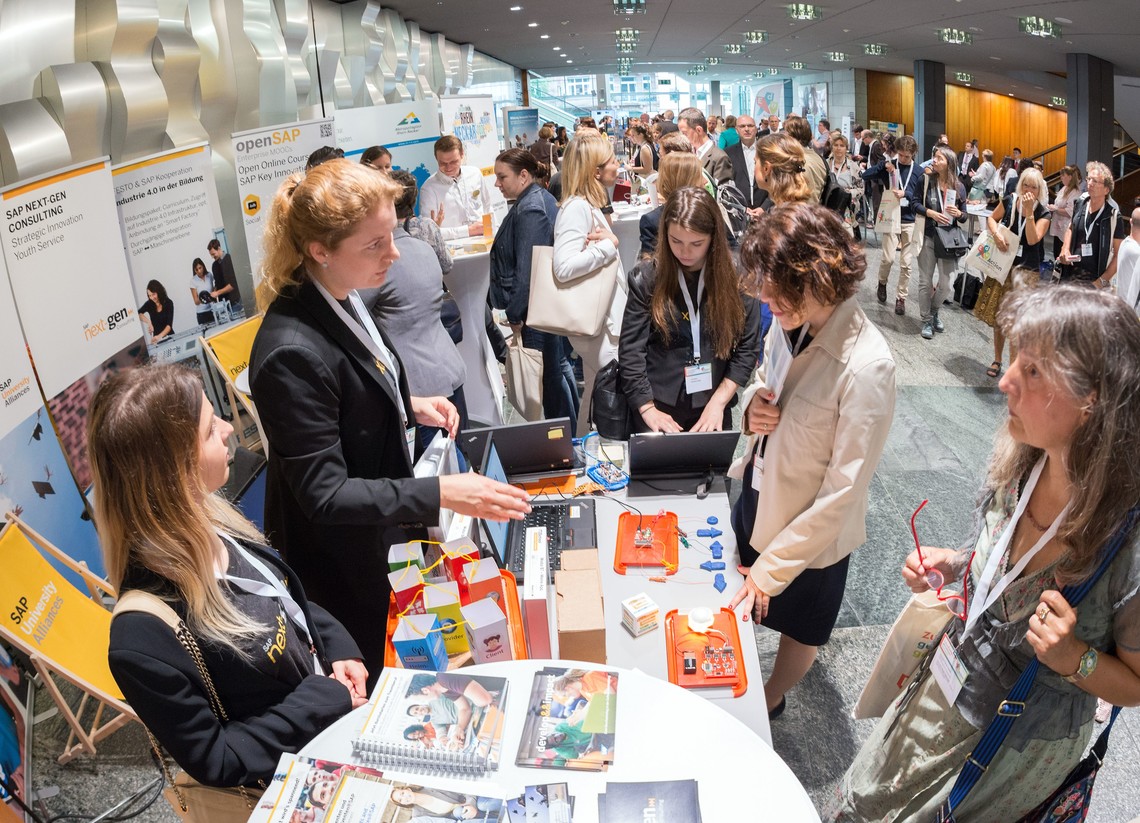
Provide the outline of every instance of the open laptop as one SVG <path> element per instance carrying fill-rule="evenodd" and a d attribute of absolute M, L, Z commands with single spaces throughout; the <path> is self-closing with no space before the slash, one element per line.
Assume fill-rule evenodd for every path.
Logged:
<path fill-rule="evenodd" d="M 580 472 L 583 467 L 574 452 L 569 418 L 562 418 L 493 427 L 467 429 L 460 432 L 458 444 L 472 466 L 480 466 L 486 453 L 487 443 L 493 439 L 506 476 L 513 482 L 530 482 Z"/>
<path fill-rule="evenodd" d="M 718 432 L 644 433 L 633 434 L 630 439 L 628 472 L 631 480 L 629 492 L 638 496 L 669 494 L 696 494 L 702 497 L 711 492 L 714 481 L 725 476 L 734 456 L 739 437 L 739 431 Z"/>
<path fill-rule="evenodd" d="M 594 500 L 587 498 L 575 498 L 571 500 L 531 501 L 532 510 L 523 521 L 513 520 L 505 522 L 483 521 L 491 551 L 501 567 L 512 572 L 517 581 L 522 581 L 526 532 L 528 528 L 542 526 L 546 528 L 551 584 L 554 572 L 560 568 L 561 552 L 568 550 L 597 547 L 597 530 Z M 503 482 L 507 482 L 498 453 L 496 440 L 488 443 L 481 470 L 483 476 Z"/>

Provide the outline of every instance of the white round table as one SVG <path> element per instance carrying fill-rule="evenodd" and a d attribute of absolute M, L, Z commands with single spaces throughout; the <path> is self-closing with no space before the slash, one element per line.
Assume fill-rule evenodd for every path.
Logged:
<path fill-rule="evenodd" d="M 697 779 L 703 820 L 714 822 L 763 819 L 789 823 L 820 820 L 807 794 L 790 769 L 759 736 L 717 706 L 681 688 L 641 672 L 610 666 L 604 668 L 619 673 L 615 762 L 607 772 L 593 773 L 556 769 L 521 768 L 514 765 L 534 672 L 545 666 L 599 668 L 597 664 L 566 661 L 524 660 L 463 668 L 462 673 L 507 676 L 510 682 L 505 709 L 507 720 L 499 769 L 483 779 L 422 777 L 410 772 L 385 770 L 385 778 L 410 782 L 421 781 L 436 788 L 510 799 L 521 794 L 527 785 L 565 782 L 576 799 L 574 823 L 597 822 L 597 795 L 605 790 L 606 783 L 684 779 Z M 368 710 L 365 705 L 335 723 L 300 751 L 304 756 L 352 762 L 351 741 L 362 726 Z"/>
<path fill-rule="evenodd" d="M 505 390 L 501 373 L 486 331 L 485 316 L 489 286 L 489 251 L 469 252 L 471 246 L 490 242 L 480 237 L 447 243 L 453 254 L 453 268 L 443 279 L 460 308 L 463 339 L 457 346 L 466 367 L 466 377 L 463 388 L 469 419 L 486 425 L 495 426 L 504 424 L 503 409 Z"/>
<path fill-rule="evenodd" d="M 640 217 L 657 207 L 651 205 L 631 206 L 627 203 L 614 203 L 614 209 L 612 229 L 619 240 L 618 248 L 624 271 L 628 274 L 637 262 L 641 245 L 639 227 Z"/>

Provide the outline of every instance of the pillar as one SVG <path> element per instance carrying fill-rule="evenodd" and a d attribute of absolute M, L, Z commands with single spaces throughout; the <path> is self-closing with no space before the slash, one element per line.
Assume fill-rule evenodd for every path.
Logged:
<path fill-rule="evenodd" d="M 920 161 L 930 157 L 940 134 L 946 131 L 945 65 L 939 62 L 917 59 L 914 63 L 914 114 L 915 118 L 914 136 L 919 145 Z"/>
<path fill-rule="evenodd" d="M 1067 139 L 1066 162 L 1083 168 L 1086 162 L 1096 160 L 1111 166 L 1114 144 L 1114 68 L 1112 63 L 1086 53 L 1070 53 L 1066 55 L 1067 69 Z"/>
<path fill-rule="evenodd" d="M 710 97 L 707 114 L 721 116 L 723 115 L 723 107 L 721 103 L 721 80 L 712 80 L 710 83 Z"/>

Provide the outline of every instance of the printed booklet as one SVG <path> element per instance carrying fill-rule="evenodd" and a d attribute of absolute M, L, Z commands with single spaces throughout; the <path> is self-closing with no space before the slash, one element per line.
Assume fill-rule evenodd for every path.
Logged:
<path fill-rule="evenodd" d="M 602 670 L 570 669 L 548 667 L 535 674 L 515 765 L 545 768 L 561 768 L 577 770 L 604 771 L 614 760 L 618 674 Z"/>

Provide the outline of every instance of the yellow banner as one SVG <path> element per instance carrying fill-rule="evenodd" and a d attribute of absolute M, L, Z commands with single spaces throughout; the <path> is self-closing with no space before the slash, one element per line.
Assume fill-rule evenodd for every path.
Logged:
<path fill-rule="evenodd" d="M 248 367 L 254 340 L 261 324 L 262 317 L 259 315 L 221 333 L 208 337 L 207 342 L 232 383 Z"/>

